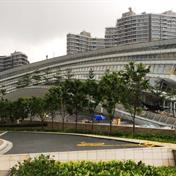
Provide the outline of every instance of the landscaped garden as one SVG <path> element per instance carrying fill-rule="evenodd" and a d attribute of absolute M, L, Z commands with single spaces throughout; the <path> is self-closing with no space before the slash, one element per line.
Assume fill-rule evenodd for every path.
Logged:
<path fill-rule="evenodd" d="M 146 78 L 146 74 L 149 73 L 149 67 L 146 67 L 142 64 L 136 64 L 132 62 L 124 66 L 124 70 L 117 72 L 111 72 L 107 70 L 106 72 L 99 81 L 95 80 L 93 70 L 90 70 L 87 80 L 81 80 L 73 79 L 71 73 L 67 74 L 67 78 L 64 78 L 60 75 L 55 76 L 55 82 L 47 77 L 41 78 L 41 74 L 37 72 L 33 75 L 28 75 L 22 79 L 19 80 L 17 88 L 21 88 L 23 87 L 30 86 L 34 83 L 38 85 L 44 84 L 48 84 L 52 87 L 47 91 L 49 92 L 42 97 L 22 97 L 14 101 L 11 101 L 4 98 L 4 90 L 0 92 L 2 92 L 0 103 L 0 117 L 1 127 L 5 126 L 10 123 L 11 125 L 17 122 L 21 122 L 27 118 L 32 122 L 33 118 L 39 118 L 41 121 L 42 127 L 44 127 L 45 121 L 48 117 L 54 122 L 57 113 L 59 113 L 63 124 L 63 132 L 66 116 L 71 115 L 75 120 L 75 130 L 77 130 L 78 117 L 81 112 L 87 112 L 91 118 L 93 129 L 94 116 L 96 112 L 96 108 L 102 106 L 106 110 L 107 114 L 107 118 L 109 122 L 109 133 L 111 133 L 112 126 L 112 122 L 115 117 L 116 104 L 122 104 L 126 111 L 130 112 L 132 119 L 133 125 L 133 129 L 132 133 L 134 134 L 135 130 L 135 122 L 136 114 L 140 112 L 144 108 L 144 104 L 143 104 L 145 92 L 152 94 L 153 92 L 155 94 L 157 90 L 151 88 L 149 84 L 149 80 Z M 162 96 L 158 94 L 154 96 Z M 160 92 L 163 90 L 159 90 Z"/>
<path fill-rule="evenodd" d="M 143 64 L 135 64 L 132 62 L 125 66 L 124 70 L 119 72 L 113 72 L 107 71 L 103 77 L 98 82 L 94 78 L 93 71 L 90 70 L 87 80 L 82 80 L 72 79 L 70 74 L 67 79 L 60 79 L 60 75 L 56 82 L 43 97 L 30 97 L 26 98 L 22 97 L 14 101 L 10 101 L 1 96 L 0 103 L 0 120 L 2 129 L 21 130 L 46 130 L 67 132 L 65 121 L 67 115 L 71 115 L 75 121 L 75 128 L 68 132 L 93 133 L 94 131 L 94 117 L 98 104 L 106 110 L 109 123 L 108 135 L 112 136 L 112 122 L 115 117 L 116 104 L 121 104 L 131 115 L 132 119 L 133 129 L 130 134 L 121 133 L 113 134 L 118 137 L 144 139 L 156 141 L 176 143 L 176 139 L 174 135 L 139 134 L 135 133 L 135 122 L 136 116 L 144 107 L 144 94 L 147 92 L 153 93 L 163 99 L 166 98 L 161 95 L 162 90 L 157 90 L 150 87 L 146 74 L 149 73 L 149 68 L 145 68 Z M 137 163 L 130 161 L 122 162 L 118 161 L 100 162 L 92 162 L 88 161 L 76 162 L 60 162 L 52 160 L 42 155 L 38 158 L 27 160 L 12 169 L 10 176 L 90 176 L 168 176 L 176 176 L 176 168 L 170 167 L 159 167 L 147 166 L 141 162 Z M 91 130 L 86 131 L 78 129 L 79 113 L 84 112 L 88 113 L 91 118 Z M 62 127 L 58 130 L 53 128 L 57 112 L 59 113 L 62 121 Z M 30 79 L 23 79 L 19 81 L 19 88 L 30 86 Z M 50 129 L 44 128 L 47 124 L 46 119 L 50 117 L 52 125 Z M 43 82 L 38 74 L 32 77 L 32 79 L 36 79 L 39 85 Z M 16 123 L 18 121 L 23 122 L 27 117 L 28 119 L 29 126 L 22 123 L 20 125 Z M 33 125 L 33 121 L 36 117 L 40 119 L 41 123 Z M 167 98 L 174 95 L 176 92 L 168 93 Z M 46 78 L 47 83 L 48 85 L 50 80 Z"/>
<path fill-rule="evenodd" d="M 61 162 L 50 159 L 49 156 L 40 155 L 38 158 L 25 160 L 23 163 L 17 165 L 11 169 L 11 171 L 10 176 L 176 176 L 176 168 L 174 167 L 158 167 L 148 166 L 144 164 L 141 162 L 135 163 L 131 161 L 127 161 L 121 162 L 122 161 L 93 162 L 89 161 L 69 162 Z"/>

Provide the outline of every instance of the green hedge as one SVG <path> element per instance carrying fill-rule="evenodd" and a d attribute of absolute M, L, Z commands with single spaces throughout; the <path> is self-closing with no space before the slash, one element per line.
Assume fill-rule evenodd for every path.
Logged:
<path fill-rule="evenodd" d="M 51 159 L 47 156 L 42 155 L 38 157 L 37 158 L 25 160 L 23 163 L 19 164 L 12 168 L 10 172 L 10 176 L 176 176 L 176 168 L 170 167 L 159 167 L 147 166 L 141 162 L 137 163 L 137 164 L 131 161 L 122 162 L 118 161 L 98 162 L 85 161 L 73 162 L 61 162 L 55 161 Z"/>

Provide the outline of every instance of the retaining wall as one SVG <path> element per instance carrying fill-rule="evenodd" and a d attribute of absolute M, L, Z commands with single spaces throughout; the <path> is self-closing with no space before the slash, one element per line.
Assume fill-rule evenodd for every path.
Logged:
<path fill-rule="evenodd" d="M 47 153 L 43 153 L 43 154 L 48 155 L 50 155 L 53 159 L 61 161 L 67 161 L 84 160 L 99 161 L 104 160 L 102 161 L 113 160 L 132 160 L 136 162 L 142 161 L 143 162 L 148 165 L 161 166 L 175 166 L 175 163 L 173 154 L 172 149 L 161 147 L 155 147 L 153 148 L 143 148 L 123 149 L 118 149 L 98 150 L 78 151 L 58 152 Z M 32 158 L 37 156 L 41 154 L 38 153 L 34 153 L 32 154 L 2 155 L 0 157 L 0 173 L 4 173 L 14 166 L 17 162 L 21 162 L 26 159 L 30 157 Z"/>
<path fill-rule="evenodd" d="M 93 132 L 97 134 L 109 134 L 109 125 L 105 125 L 101 124 L 102 125 L 96 124 L 94 124 L 93 129 L 92 131 L 92 124 L 90 123 L 78 123 L 77 128 L 78 131 L 89 132 Z M 163 129 L 147 128 L 136 127 L 135 132 L 136 130 L 136 134 L 151 134 L 176 135 L 176 130 Z M 114 126 L 113 124 L 112 129 L 112 134 L 121 133 L 132 133 L 132 127 L 122 126 Z M 71 131 L 75 130 L 75 123 L 65 123 L 64 126 L 65 131 Z M 53 126 L 53 129 L 62 130 L 63 124 L 59 122 L 55 122 Z M 52 123 L 50 122 L 48 122 L 47 129 L 52 129 Z"/>

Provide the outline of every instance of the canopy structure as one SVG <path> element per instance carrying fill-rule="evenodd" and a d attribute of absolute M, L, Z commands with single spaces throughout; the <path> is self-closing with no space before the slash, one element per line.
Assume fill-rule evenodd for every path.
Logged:
<path fill-rule="evenodd" d="M 95 115 L 95 120 L 97 121 L 101 121 L 106 119 L 106 117 L 100 114 L 96 114 L 98 115 Z"/>

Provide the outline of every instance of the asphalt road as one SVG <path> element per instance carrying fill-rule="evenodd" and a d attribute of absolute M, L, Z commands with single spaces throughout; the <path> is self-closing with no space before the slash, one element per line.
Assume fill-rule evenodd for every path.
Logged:
<path fill-rule="evenodd" d="M 121 148 L 125 148 L 140 147 L 136 144 L 135 144 L 127 142 L 119 141 L 89 137 L 78 136 L 63 134 L 54 134 L 42 133 L 22 132 L 8 132 L 2 136 L 1 137 L 1 138 L 12 142 L 13 144 L 13 148 L 6 154 L 12 154 L 33 153 L 51 152 L 72 151 L 89 150 L 102 149 L 110 149 Z M 84 143 L 93 144 L 102 143 L 105 145 L 101 146 L 77 146 L 82 142 L 86 142 Z"/>

